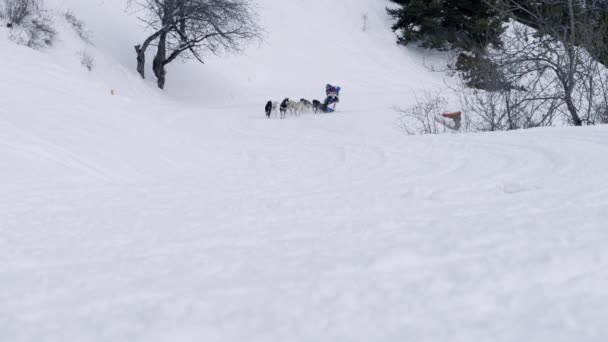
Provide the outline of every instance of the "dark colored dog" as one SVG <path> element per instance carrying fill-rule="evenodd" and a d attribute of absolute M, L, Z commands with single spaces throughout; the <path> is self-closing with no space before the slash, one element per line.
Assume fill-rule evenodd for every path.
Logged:
<path fill-rule="evenodd" d="M 268 101 L 265 107 L 265 111 L 267 118 L 271 118 L 270 117 L 272 110 L 272 102 L 270 101 Z"/>
<path fill-rule="evenodd" d="M 290 99 L 286 98 L 281 102 L 280 107 L 280 113 L 282 119 L 284 117 L 286 113 L 288 108 L 289 100 Z"/>
<path fill-rule="evenodd" d="M 318 111 L 321 106 L 321 102 L 317 100 L 313 100 L 312 102 L 313 112 L 315 113 L 319 112 Z"/>

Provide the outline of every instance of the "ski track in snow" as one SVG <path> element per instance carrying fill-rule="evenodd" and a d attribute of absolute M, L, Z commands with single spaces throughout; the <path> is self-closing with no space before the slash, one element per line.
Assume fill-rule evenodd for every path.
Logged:
<path fill-rule="evenodd" d="M 463 340 L 493 336 L 501 340 L 598 340 L 607 333 L 604 329 L 608 253 L 604 252 L 607 199 L 606 166 L 598 163 L 608 148 L 608 136 L 604 127 L 582 130 L 554 129 L 494 134 L 408 137 L 388 125 L 383 139 L 368 124 L 365 114 L 341 113 L 331 117 L 308 115 L 288 121 L 248 119 L 238 115 L 231 115 L 230 132 L 215 132 L 208 116 L 186 114 L 169 129 L 192 133 L 187 144 L 234 147 L 232 162 L 212 167 L 223 173 L 206 173 L 201 166 L 201 175 L 137 184 L 137 180 L 107 182 L 93 174 L 54 191 L 26 183 L 0 202 L 2 217 L 0 328 L 6 340 L 188 340 L 198 338 L 221 341 L 260 340 Z M 30 136 L 31 150 L 49 163 L 58 162 L 75 173 L 85 172 L 68 151 L 57 153 L 53 144 Z"/>

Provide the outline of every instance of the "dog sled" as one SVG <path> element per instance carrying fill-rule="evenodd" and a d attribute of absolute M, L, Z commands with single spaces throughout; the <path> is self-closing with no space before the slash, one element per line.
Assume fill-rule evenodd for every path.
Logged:
<path fill-rule="evenodd" d="M 335 112 L 336 106 L 339 102 L 339 94 L 341 90 L 341 86 L 334 86 L 330 84 L 326 84 L 326 98 L 324 102 L 320 105 L 319 110 L 325 113 L 330 113 Z"/>

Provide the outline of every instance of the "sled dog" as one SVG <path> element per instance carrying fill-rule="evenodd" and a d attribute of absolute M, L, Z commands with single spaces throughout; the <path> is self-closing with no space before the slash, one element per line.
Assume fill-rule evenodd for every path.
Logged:
<path fill-rule="evenodd" d="M 281 103 L 279 108 L 280 110 L 280 115 L 281 119 L 284 118 L 286 113 L 288 109 L 288 105 L 290 102 L 288 98 L 285 98 Z"/>
<path fill-rule="evenodd" d="M 317 100 L 313 100 L 312 103 L 312 108 L 314 113 L 317 113 L 321 105 L 321 102 Z"/>
<path fill-rule="evenodd" d="M 268 101 L 266 104 L 265 109 L 266 117 L 269 118 L 270 118 L 271 113 L 273 108 L 272 101 Z"/>
<path fill-rule="evenodd" d="M 309 111 L 311 111 L 313 108 L 313 104 L 309 101 L 305 99 L 302 98 L 300 101 L 302 105 L 304 110 Z"/>

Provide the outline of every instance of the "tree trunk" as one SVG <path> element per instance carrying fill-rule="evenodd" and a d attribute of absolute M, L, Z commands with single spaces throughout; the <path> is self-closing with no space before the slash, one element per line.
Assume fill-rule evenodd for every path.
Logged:
<path fill-rule="evenodd" d="M 168 24 L 164 26 L 159 30 L 150 36 L 144 41 L 142 45 L 135 46 L 135 50 L 137 55 L 137 72 L 145 79 L 145 54 L 147 49 L 153 41 L 157 39 L 163 33 L 166 39 L 166 35 L 171 29 L 171 25 Z"/>
<path fill-rule="evenodd" d="M 166 72 L 165 68 L 166 62 L 165 64 L 166 58 L 166 42 L 167 34 L 163 32 L 159 37 L 157 53 L 153 61 L 153 70 L 157 79 L 157 84 L 160 89 L 164 89 Z"/>
<path fill-rule="evenodd" d="M 513 116 L 511 104 L 510 90 L 505 91 L 505 101 L 506 109 L 508 124 L 508 130 L 514 130 L 516 126 Z"/>
<path fill-rule="evenodd" d="M 137 72 L 142 76 L 140 77 L 145 78 L 145 50 L 141 48 L 141 45 L 138 45 L 134 47 L 137 55 Z"/>
<path fill-rule="evenodd" d="M 576 41 L 575 28 L 576 30 L 575 21 L 575 15 L 573 7 L 573 0 L 568 0 L 568 7 L 570 23 L 570 37 L 571 41 L 567 43 L 567 47 L 569 59 L 568 78 L 568 83 L 565 94 L 565 101 L 573 121 L 573 125 L 578 126 L 582 126 L 582 121 L 579 116 L 577 109 L 572 98 L 572 89 L 574 89 L 576 68 Z"/>
<path fill-rule="evenodd" d="M 565 100 L 567 107 L 568 110 L 571 116 L 572 120 L 574 126 L 582 126 L 582 121 L 579 116 L 575 105 L 572 99 L 572 97 L 570 93 L 566 93 Z"/>

